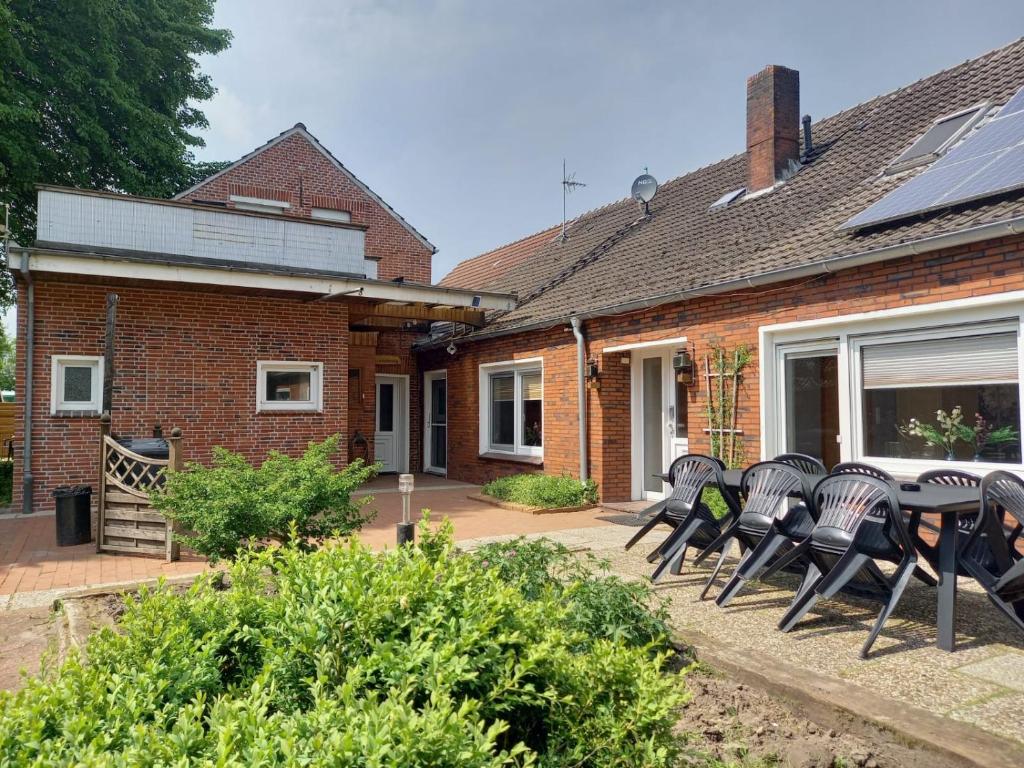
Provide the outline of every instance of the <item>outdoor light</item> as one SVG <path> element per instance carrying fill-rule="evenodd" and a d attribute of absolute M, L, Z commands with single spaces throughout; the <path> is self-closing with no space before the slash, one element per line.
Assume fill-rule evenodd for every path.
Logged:
<path fill-rule="evenodd" d="M 457 348 L 454 342 L 450 342 L 446 349 L 448 354 L 453 356 L 457 353 Z"/>
<path fill-rule="evenodd" d="M 691 353 L 686 349 L 676 351 L 672 358 L 672 363 L 676 376 L 678 382 L 685 385 L 691 385 L 694 381 L 694 372 L 693 359 Z"/>
<path fill-rule="evenodd" d="M 414 539 L 414 526 L 410 518 L 411 495 L 414 488 L 414 474 L 400 474 L 398 480 L 398 490 L 402 497 L 402 521 L 397 524 L 397 544 L 400 546 L 413 543 Z"/>
<path fill-rule="evenodd" d="M 593 380 L 598 379 L 599 370 L 597 360 L 592 357 L 587 363 L 586 374 L 587 378 Z"/>

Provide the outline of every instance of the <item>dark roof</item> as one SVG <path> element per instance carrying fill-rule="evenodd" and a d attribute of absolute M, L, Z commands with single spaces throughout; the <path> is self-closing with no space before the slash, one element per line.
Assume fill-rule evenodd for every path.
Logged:
<path fill-rule="evenodd" d="M 1024 84 L 1024 43 L 1023 39 L 813 124 L 814 152 L 798 173 L 768 193 L 756 195 L 713 212 L 708 207 L 723 194 L 746 185 L 746 156 L 742 153 L 664 183 L 650 206 L 651 215 L 643 219 L 636 203 L 627 198 L 580 216 L 570 225 L 568 241 L 550 240 L 517 266 L 488 283 L 488 289 L 517 293 L 521 302 L 514 311 L 492 315 L 482 334 L 563 321 L 572 314 L 593 313 L 656 296 L 702 288 L 883 248 L 1024 215 L 1024 191 L 857 233 L 837 229 L 841 224 L 922 170 L 886 176 L 881 172 L 939 117 L 984 101 L 1000 106 Z"/>
<path fill-rule="evenodd" d="M 459 263 L 440 281 L 440 285 L 456 288 L 480 288 L 493 283 L 521 262 L 532 256 L 554 238 L 560 230 L 560 224 L 537 233 L 528 236 Z"/>

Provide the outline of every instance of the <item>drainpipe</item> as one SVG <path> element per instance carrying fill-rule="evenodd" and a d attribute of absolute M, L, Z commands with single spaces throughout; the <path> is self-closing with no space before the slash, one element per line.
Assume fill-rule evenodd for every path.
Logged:
<path fill-rule="evenodd" d="M 578 411 L 579 434 L 580 482 L 584 483 L 588 480 L 587 473 L 588 461 L 587 450 L 585 363 L 585 338 L 582 332 L 582 324 L 579 317 L 575 316 L 570 319 L 572 330 L 576 340 L 577 354 Z"/>
<path fill-rule="evenodd" d="M 32 417 L 33 391 L 34 325 L 35 300 L 34 295 L 34 283 L 29 267 L 29 254 L 22 250 L 21 263 L 21 274 L 26 283 L 27 298 L 26 305 L 24 387 L 23 448 L 23 498 L 22 511 L 26 514 L 33 512 L 33 484 L 34 480 L 31 469 Z"/>

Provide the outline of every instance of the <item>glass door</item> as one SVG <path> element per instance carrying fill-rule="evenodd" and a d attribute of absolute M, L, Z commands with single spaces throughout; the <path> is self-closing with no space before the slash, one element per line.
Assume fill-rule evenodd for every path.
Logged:
<path fill-rule="evenodd" d="M 447 380 L 445 371 L 425 373 L 425 446 L 424 467 L 425 471 L 445 474 L 447 467 Z"/>
<path fill-rule="evenodd" d="M 840 462 L 840 442 L 838 354 L 835 343 L 779 348 L 780 359 L 778 368 L 782 374 L 779 408 L 781 412 L 782 443 L 785 451 L 806 454 L 819 459 L 829 468 Z"/>

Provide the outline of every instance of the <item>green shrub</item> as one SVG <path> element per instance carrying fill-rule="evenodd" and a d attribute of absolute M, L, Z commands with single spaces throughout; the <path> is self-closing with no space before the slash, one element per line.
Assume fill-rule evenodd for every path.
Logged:
<path fill-rule="evenodd" d="M 241 548 L 271 540 L 284 542 L 295 538 L 303 545 L 336 534 L 346 534 L 358 529 L 373 517 L 364 507 L 371 497 L 353 500 L 350 494 L 377 474 L 379 465 L 366 466 L 359 459 L 338 472 L 332 460 L 338 449 L 338 435 L 318 443 L 311 442 L 302 457 L 294 458 L 273 450 L 260 467 L 252 466 L 243 455 L 218 447 L 214 447 L 212 466 L 190 463 L 185 471 L 168 474 L 163 489 L 153 494 L 153 504 L 188 534 L 176 536 L 185 545 L 212 560 L 233 557 Z"/>
<path fill-rule="evenodd" d="M 0 506 L 7 506 L 11 504 L 12 500 L 13 478 L 13 462 L 8 460 L 0 460 Z"/>
<path fill-rule="evenodd" d="M 87 641 L 87 665 L 73 657 L 48 680 L 30 680 L 19 693 L 0 693 L 0 765 L 225 766 L 528 766 L 595 768 L 673 765 L 678 753 L 673 726 L 685 695 L 680 676 L 666 671 L 667 658 L 626 640 L 593 636 L 573 627 L 573 592 L 542 594 L 532 601 L 476 558 L 455 553 L 449 527 L 428 537 L 428 548 L 406 547 L 379 556 L 358 544 L 331 542 L 311 553 L 293 546 L 242 553 L 229 568 L 227 590 L 208 574 L 182 596 L 163 586 L 128 602 L 117 632 L 105 628 Z"/>
<path fill-rule="evenodd" d="M 701 500 L 710 510 L 716 519 L 723 519 L 729 512 L 728 507 L 720 492 L 717 488 L 709 488 L 704 489 L 701 495 Z"/>
<path fill-rule="evenodd" d="M 520 537 L 513 540 L 485 545 L 474 551 L 473 555 L 484 567 L 495 571 L 501 580 L 516 586 L 527 599 L 534 600 L 546 595 L 558 596 L 568 607 L 567 625 L 589 637 L 622 641 L 634 646 L 650 645 L 654 650 L 665 650 L 670 631 L 666 606 L 654 596 L 646 584 L 639 582 L 627 582 L 615 576 L 602 574 L 606 567 L 589 555 L 578 558 L 562 545 L 544 538 L 530 539 Z"/>
<path fill-rule="evenodd" d="M 525 505 L 546 508 L 574 507 L 598 503 L 598 493 L 597 484 L 592 479 L 588 479 L 585 484 L 567 475 L 556 476 L 539 474 L 519 474 L 496 479 L 483 486 L 482 492 L 492 497 Z"/>

